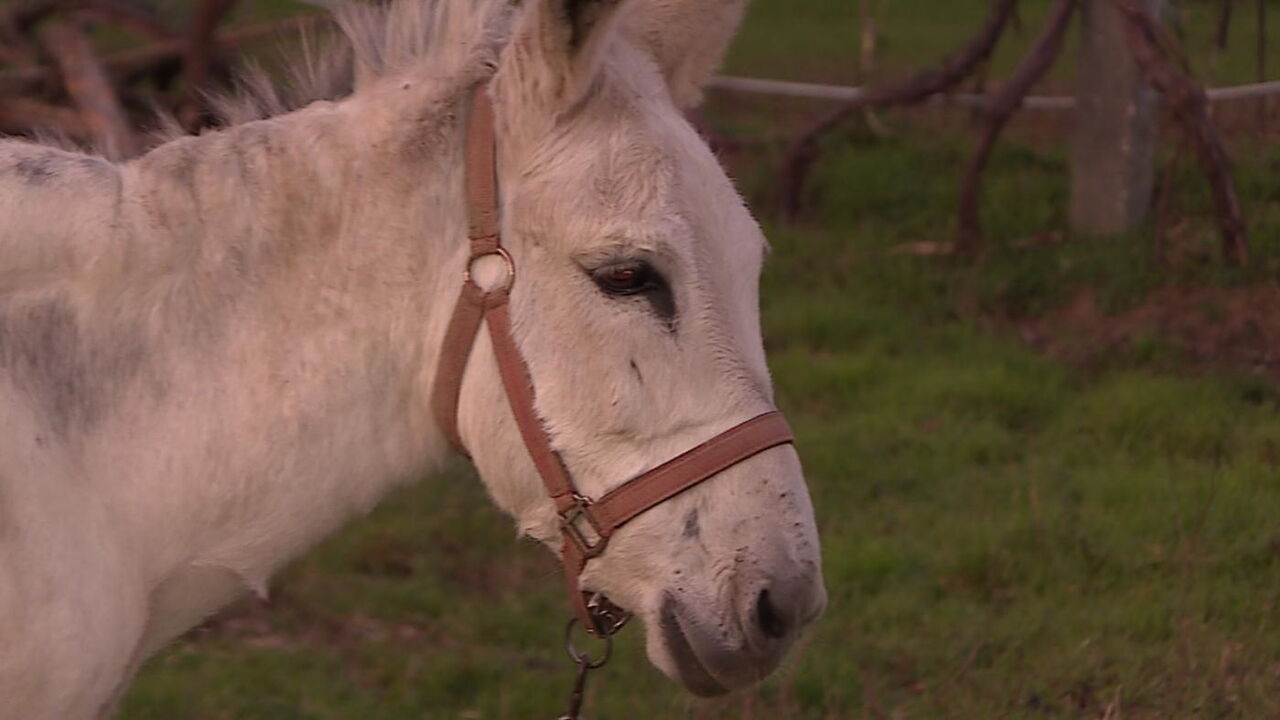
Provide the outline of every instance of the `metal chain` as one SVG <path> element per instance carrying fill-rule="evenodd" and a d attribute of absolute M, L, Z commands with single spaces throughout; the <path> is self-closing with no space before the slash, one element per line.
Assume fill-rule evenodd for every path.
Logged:
<path fill-rule="evenodd" d="M 565 642 L 566 652 L 577 667 L 576 677 L 568 701 L 567 713 L 557 720 L 584 720 L 579 714 L 584 698 L 586 681 L 590 671 L 601 668 L 608 662 L 612 655 L 613 643 L 612 635 L 606 635 L 601 639 L 605 644 L 603 655 L 596 659 L 592 659 L 588 653 L 577 650 L 573 643 L 572 634 L 574 628 L 578 623 L 577 618 L 573 618 L 566 624 L 565 633 Z"/>
<path fill-rule="evenodd" d="M 586 680 L 591 668 L 590 662 L 585 661 L 585 654 L 577 663 L 578 669 L 573 688 L 569 697 L 567 713 L 557 720 L 584 720 L 579 714 L 583 700 Z"/>

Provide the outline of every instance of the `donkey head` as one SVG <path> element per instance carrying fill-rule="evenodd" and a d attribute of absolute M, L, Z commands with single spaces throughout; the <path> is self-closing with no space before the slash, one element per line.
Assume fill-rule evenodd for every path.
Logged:
<path fill-rule="evenodd" d="M 773 399 L 759 328 L 757 283 L 767 243 L 713 155 L 681 114 L 681 106 L 693 101 L 728 40 L 742 9 L 737 0 L 530 0 L 522 11 L 491 86 L 497 116 L 504 241 L 519 268 L 510 301 L 516 338 L 529 366 L 539 415 L 580 491 L 593 497 L 771 407 Z M 582 589 L 601 592 L 645 621 L 649 656 L 660 669 L 698 694 L 713 695 L 757 681 L 775 668 L 802 628 L 820 614 L 826 602 L 813 512 L 797 455 L 789 444 L 763 452 L 644 514 L 617 534 L 604 554 L 590 561 L 581 577 Z M 463 384 L 458 428 L 496 502 L 515 517 L 522 531 L 558 550 L 560 533 L 555 513 L 514 426 L 487 340 L 481 338 Z M 489 268 L 476 268 L 481 285 Z"/>

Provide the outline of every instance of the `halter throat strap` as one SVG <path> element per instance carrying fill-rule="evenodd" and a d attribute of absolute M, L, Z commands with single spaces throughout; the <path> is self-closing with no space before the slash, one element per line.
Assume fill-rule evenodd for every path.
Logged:
<path fill-rule="evenodd" d="M 513 335 L 509 308 L 510 292 L 516 278 L 516 264 L 501 244 L 494 111 L 485 85 L 473 90 L 465 143 L 466 198 L 469 227 L 469 252 L 462 287 L 442 343 L 431 400 L 433 416 L 453 447 L 468 457 L 456 423 L 463 376 L 481 325 L 487 325 L 505 394 L 522 439 L 558 515 L 562 537 L 561 558 L 572 606 L 579 621 L 591 635 L 609 636 L 623 625 L 628 615 L 599 594 L 590 595 L 581 591 L 579 578 L 588 560 L 603 553 L 611 537 L 623 526 L 650 509 L 694 487 L 726 469 L 771 448 L 794 442 L 792 434 L 780 412 L 767 412 L 742 423 L 620 485 L 597 500 L 579 493 L 537 412 L 535 391 L 530 373 Z M 474 281 L 470 271 L 476 260 L 495 255 L 506 263 L 507 280 L 497 288 L 485 290 Z"/>

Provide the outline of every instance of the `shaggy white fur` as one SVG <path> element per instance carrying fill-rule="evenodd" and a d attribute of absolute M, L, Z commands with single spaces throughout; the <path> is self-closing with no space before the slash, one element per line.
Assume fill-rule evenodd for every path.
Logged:
<path fill-rule="evenodd" d="M 540 414 L 581 489 L 593 496 L 772 405 L 758 322 L 757 285 L 765 240 L 715 159 L 679 113 L 724 47 L 741 7 L 723 0 L 525 0 L 398 0 L 387 9 L 349 8 L 338 14 L 355 57 L 355 94 L 279 116 L 289 103 L 260 84 L 252 99 L 226 106 L 233 119 L 273 116 L 167 144 L 123 165 L 39 145 L 0 142 L 0 711 L 23 720 L 76 720 L 107 716 L 143 658 L 238 594 L 265 591 L 271 573 L 400 484 L 431 473 L 448 451 L 427 407 L 438 348 L 462 273 L 466 244 L 460 145 L 467 97 L 486 80 L 498 112 L 504 238 L 519 267 L 512 303 L 517 339 L 530 364 Z M 583 587 L 602 591 L 645 621 L 650 657 L 662 670 L 702 695 L 742 686 L 768 673 L 825 602 L 813 516 L 797 456 L 788 446 L 763 453 L 636 520 L 584 571 Z M 491 495 L 525 533 L 555 548 L 556 520 L 510 417 L 487 339 L 481 334 L 463 383 L 460 429 Z M 609 295 L 592 278 L 618 263 L 651 267 L 656 286 L 636 295 Z M 725 25 L 709 51 L 692 35 L 674 34 L 655 47 L 656 28 L 712 19 Z M 310 91 L 337 97 L 333 67 L 312 66 Z"/>

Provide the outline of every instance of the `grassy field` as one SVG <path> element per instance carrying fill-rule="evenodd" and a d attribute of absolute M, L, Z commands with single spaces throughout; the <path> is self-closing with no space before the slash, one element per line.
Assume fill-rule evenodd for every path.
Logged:
<path fill-rule="evenodd" d="M 831 610 L 787 667 L 755 691 L 715 702 L 694 701 L 648 666 L 636 631 L 625 632 L 616 664 L 594 679 L 586 709 L 592 718 L 1280 718 L 1280 390 L 1252 366 L 1211 363 L 1155 332 L 1068 364 L 1030 348 L 1021 330 L 1090 288 L 1112 313 L 1138 306 L 1159 287 L 1271 287 L 1280 269 L 1280 150 L 1262 134 L 1233 137 L 1241 186 L 1259 258 L 1246 271 L 1219 270 L 1202 182 L 1187 167 L 1176 173 L 1169 231 L 1107 241 L 1061 238 L 1067 190 L 1064 146 L 1035 116 L 1023 119 L 994 159 L 985 208 L 993 249 L 980 265 L 967 265 L 898 252 L 905 244 L 949 240 L 957 178 L 972 134 L 965 114 L 889 115 L 887 138 L 855 126 L 825 144 L 807 215 L 798 225 L 768 224 L 775 250 L 763 284 L 764 321 L 780 403 L 796 427 L 821 526 Z M 519 542 L 468 470 L 460 468 L 404 491 L 280 576 L 268 605 L 246 605 L 193 634 L 147 665 L 122 710 L 127 719 L 550 718 L 561 711 L 571 674 L 559 644 L 564 609 L 556 567 L 541 549 Z M 809 0 L 800 14 L 788 0 L 758 0 L 729 66 L 736 72 L 801 79 L 849 81 L 857 23 L 852 0 Z M 706 113 L 710 123 L 744 143 L 726 158 L 757 206 L 766 209 L 780 149 L 796 123 L 822 107 L 716 95 Z M 943 0 L 884 1 L 885 68 L 911 67 L 959 42 L 981 15 L 981 3 Z M 1249 80 L 1248 27 L 1240 24 L 1232 50 L 1215 68 L 1223 81 Z M 1186 6 L 1189 42 L 1203 61 L 1210 3 Z M 1048 2 L 1027 2 L 1025 41 Z M 1017 60 L 1015 41 L 998 58 L 997 72 Z"/>

